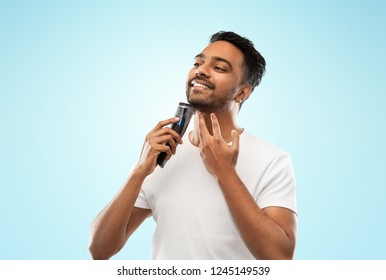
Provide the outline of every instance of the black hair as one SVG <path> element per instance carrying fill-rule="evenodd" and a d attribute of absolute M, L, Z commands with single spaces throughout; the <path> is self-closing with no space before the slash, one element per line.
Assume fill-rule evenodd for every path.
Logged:
<path fill-rule="evenodd" d="M 253 89 L 260 84 L 263 75 L 264 75 L 266 63 L 264 57 L 256 50 L 252 41 L 233 32 L 225 31 L 221 31 L 212 35 L 210 39 L 210 43 L 213 43 L 217 41 L 226 41 L 232 44 L 236 47 L 243 53 L 244 57 L 244 79 L 246 83 L 250 85 Z"/>

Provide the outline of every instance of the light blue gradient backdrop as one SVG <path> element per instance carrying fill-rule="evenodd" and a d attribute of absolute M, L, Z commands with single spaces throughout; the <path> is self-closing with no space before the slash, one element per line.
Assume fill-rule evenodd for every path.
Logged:
<path fill-rule="evenodd" d="M 138 158 L 145 134 L 160 120 L 172 116 L 179 101 L 184 101 L 185 78 L 195 55 L 206 45 L 210 35 L 218 30 L 232 30 L 250 38 L 267 60 L 267 72 L 261 84 L 244 106 L 239 116 L 240 124 L 254 134 L 276 144 L 291 154 L 296 171 L 298 188 L 299 230 L 296 259 L 386 259 L 385 140 L 386 7 L 383 1 L 105 1 L 0 1 L 0 259 L 90 259 L 87 249 L 90 222 L 119 189 Z M 153 222 L 150 218 L 137 232 L 115 259 L 146 259 L 150 257 Z"/>

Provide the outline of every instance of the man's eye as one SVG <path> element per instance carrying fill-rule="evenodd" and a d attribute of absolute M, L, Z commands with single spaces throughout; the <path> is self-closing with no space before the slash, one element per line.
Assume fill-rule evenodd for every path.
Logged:
<path fill-rule="evenodd" d="M 198 67 L 201 65 L 197 62 L 195 62 L 193 66 L 197 68 Z"/>
<path fill-rule="evenodd" d="M 226 70 L 224 68 L 217 66 L 215 66 L 214 69 L 218 71 L 225 72 Z"/>

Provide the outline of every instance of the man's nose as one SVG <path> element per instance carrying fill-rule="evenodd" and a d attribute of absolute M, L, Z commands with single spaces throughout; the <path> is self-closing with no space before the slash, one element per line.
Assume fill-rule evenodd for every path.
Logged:
<path fill-rule="evenodd" d="M 209 70 L 208 72 L 207 66 L 203 65 L 199 65 L 196 70 L 195 72 L 195 76 L 199 77 L 201 76 L 210 77 Z"/>

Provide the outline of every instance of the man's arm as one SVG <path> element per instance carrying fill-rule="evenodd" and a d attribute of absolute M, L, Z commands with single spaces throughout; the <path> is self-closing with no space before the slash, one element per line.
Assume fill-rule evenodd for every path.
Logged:
<path fill-rule="evenodd" d="M 262 209 L 259 207 L 237 174 L 235 168 L 237 161 L 239 146 L 239 134 L 235 131 L 232 132 L 232 145 L 228 146 L 226 142 L 222 139 L 220 128 L 216 117 L 213 113 L 211 117 L 213 129 L 213 136 L 209 133 L 202 115 L 200 115 L 200 152 L 207 170 L 217 179 L 231 212 L 237 226 L 245 243 L 256 259 L 292 259 L 294 252 L 296 239 L 297 223 L 296 215 L 289 209 L 278 207 L 269 207 Z"/>
<path fill-rule="evenodd" d="M 235 222 L 242 236 L 244 241 L 251 252 L 257 259 L 292 259 L 294 253 L 296 237 L 296 230 L 297 226 L 296 215 L 289 209 L 278 207 L 268 207 L 264 209 L 260 209 L 249 192 L 242 182 L 234 169 L 226 171 L 225 168 L 217 178 Z"/>
<path fill-rule="evenodd" d="M 89 249 L 93 259 L 109 259 L 118 252 L 124 245 L 129 237 L 128 233 L 133 233 L 138 227 L 152 212 L 148 209 L 138 209 L 134 208 L 134 204 L 137 198 L 143 182 L 145 178 L 144 173 L 138 170 L 134 170 L 129 176 L 128 180 L 123 187 L 108 205 L 98 214 L 93 223 L 91 229 L 91 237 Z"/>
<path fill-rule="evenodd" d="M 172 129 L 164 126 L 177 122 L 179 118 L 172 118 L 158 123 L 152 131 L 146 136 L 140 159 L 136 166 L 130 174 L 127 181 L 122 188 L 112 200 L 98 215 L 93 222 L 91 229 L 91 236 L 89 250 L 94 259 L 108 259 L 121 250 L 129 237 L 147 217 L 151 214 L 151 210 L 133 207 L 139 194 L 142 185 L 146 177 L 154 171 L 158 155 L 162 152 L 166 152 L 168 160 L 176 151 L 176 141 L 182 145 L 182 138 Z"/>

